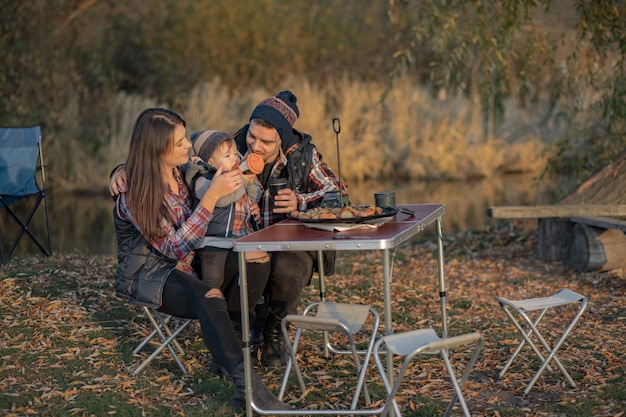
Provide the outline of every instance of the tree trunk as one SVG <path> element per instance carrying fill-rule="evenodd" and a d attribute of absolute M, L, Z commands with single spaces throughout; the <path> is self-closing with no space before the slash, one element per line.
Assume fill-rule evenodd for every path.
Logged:
<path fill-rule="evenodd" d="M 622 231 L 611 229 L 606 229 L 590 226 L 583 224 L 576 224 L 573 228 L 573 237 L 566 256 L 563 261 L 565 265 L 574 269 L 579 272 L 603 271 L 622 268 L 626 267 L 626 237 Z"/>
<path fill-rule="evenodd" d="M 569 245 L 573 237 L 573 225 L 568 218 L 540 218 L 538 224 L 538 241 L 536 249 L 536 255 L 538 259 L 542 259 L 548 261 L 555 261 L 564 259 L 568 251 Z"/>

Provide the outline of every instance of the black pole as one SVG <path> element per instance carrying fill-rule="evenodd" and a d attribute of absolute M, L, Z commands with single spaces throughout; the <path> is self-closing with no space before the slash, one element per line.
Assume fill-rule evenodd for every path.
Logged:
<path fill-rule="evenodd" d="M 337 156 L 338 172 L 338 176 L 340 196 L 340 208 L 343 208 L 343 190 L 341 178 L 341 170 L 340 155 L 339 138 L 339 134 L 341 130 L 340 122 L 340 118 L 333 118 L 332 123 L 333 130 L 336 136 Z"/>

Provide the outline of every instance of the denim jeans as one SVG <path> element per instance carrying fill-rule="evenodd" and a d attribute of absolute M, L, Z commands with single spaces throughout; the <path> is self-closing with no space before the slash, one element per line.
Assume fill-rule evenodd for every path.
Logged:
<path fill-rule="evenodd" d="M 208 284 L 190 275 L 174 269 L 167 279 L 164 285 L 162 293 L 162 303 L 159 311 L 172 315 L 176 317 L 198 319 L 200 324 L 203 339 L 214 360 L 230 372 L 244 360 L 240 341 L 234 329 L 230 319 L 225 299 L 220 297 L 207 298 L 203 295 L 211 288 Z"/>

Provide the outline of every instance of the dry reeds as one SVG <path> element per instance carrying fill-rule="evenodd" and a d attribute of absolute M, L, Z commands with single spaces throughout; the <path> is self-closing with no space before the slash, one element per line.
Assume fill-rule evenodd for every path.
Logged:
<path fill-rule="evenodd" d="M 482 116 L 479 105 L 465 97 L 439 98 L 429 90 L 407 79 L 398 79 L 386 96 L 385 101 L 380 101 L 388 87 L 385 83 L 354 81 L 344 76 L 328 86 L 317 86 L 307 81 L 292 77 L 285 80 L 283 89 L 290 89 L 297 95 L 300 117 L 294 128 L 310 134 L 329 167 L 337 171 L 336 138 L 332 128 L 332 119 L 337 116 L 341 122 L 341 131 L 339 135 L 342 177 L 347 181 L 359 183 L 365 180 L 422 179 L 463 180 L 488 177 L 511 172 L 539 172 L 544 166 L 545 132 L 538 129 L 526 129 L 526 133 L 516 140 L 496 134 L 494 139 L 486 139 L 483 133 Z M 203 129 L 216 129 L 233 133 L 249 121 L 249 115 L 258 102 L 279 92 L 260 89 L 241 91 L 230 91 L 217 79 L 211 82 L 199 84 L 190 92 L 184 109 L 174 109 L 181 112 L 188 123 L 188 133 Z M 146 107 L 156 105 L 149 99 L 120 93 L 115 98 L 110 113 L 110 134 L 103 166 L 95 171 L 107 176 L 102 180 L 107 181 L 110 168 L 124 160 L 134 118 Z M 529 125 L 541 115 L 530 116 L 511 101 L 506 104 L 507 123 L 503 125 L 502 135 L 510 135 Z"/>

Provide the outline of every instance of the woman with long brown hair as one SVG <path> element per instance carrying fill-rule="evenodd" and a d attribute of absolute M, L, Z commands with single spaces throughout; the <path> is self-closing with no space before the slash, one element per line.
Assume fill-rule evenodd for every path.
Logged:
<path fill-rule="evenodd" d="M 115 286 L 117 295 L 138 304 L 156 308 L 165 313 L 178 317 L 199 319 L 204 342 L 211 353 L 213 361 L 231 377 L 236 389 L 232 404 L 238 410 L 245 408 L 245 395 L 243 353 L 228 313 L 226 301 L 223 296 L 197 277 L 191 265 L 195 246 L 204 235 L 218 199 L 231 193 L 241 186 L 242 174 L 240 169 L 224 172 L 219 168 L 209 188 L 195 208 L 181 172 L 181 166 L 187 163 L 191 144 L 186 137 L 185 122 L 179 115 L 167 109 L 151 108 L 140 113 L 133 129 L 128 157 L 125 166 L 126 175 L 125 190 L 117 198 L 114 213 L 118 251 L 118 263 Z M 289 409 L 287 405 L 277 400 L 265 386 L 259 376 L 252 372 L 253 399 L 256 405 L 266 409 Z M 265 286 L 265 281 L 250 281 L 261 289 Z"/>

